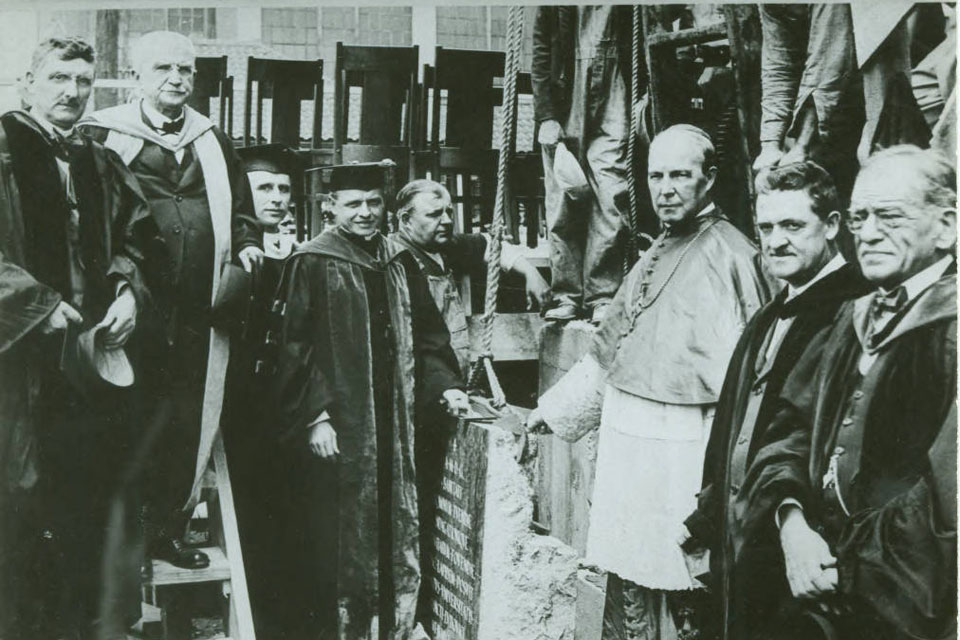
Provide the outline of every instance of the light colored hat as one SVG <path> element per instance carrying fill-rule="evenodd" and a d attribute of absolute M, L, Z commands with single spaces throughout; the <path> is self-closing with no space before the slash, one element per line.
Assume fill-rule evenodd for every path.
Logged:
<path fill-rule="evenodd" d="M 75 324 L 69 324 L 64 337 L 64 346 L 61 361 L 61 369 L 74 386 L 87 396 L 96 397 L 113 388 L 124 388 L 133 385 L 135 378 L 134 370 L 123 348 L 108 349 L 103 346 L 101 334 L 107 327 L 98 326 L 82 331 Z"/>
<path fill-rule="evenodd" d="M 590 190 L 588 181 L 577 158 L 569 151 L 564 143 L 560 141 L 556 148 L 553 165 L 554 175 L 557 183 L 567 196 L 573 200 L 577 200 L 589 194 Z"/>

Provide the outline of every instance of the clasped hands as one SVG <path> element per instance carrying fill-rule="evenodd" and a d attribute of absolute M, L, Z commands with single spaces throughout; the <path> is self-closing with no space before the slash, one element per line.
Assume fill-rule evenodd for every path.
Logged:
<path fill-rule="evenodd" d="M 308 447 L 312 454 L 324 460 L 331 460 L 340 454 L 337 439 L 337 435 L 326 412 L 309 425 Z M 441 403 L 448 414 L 454 417 L 463 417 L 469 413 L 470 405 L 467 394 L 459 389 L 449 389 L 443 392 Z"/>
<path fill-rule="evenodd" d="M 786 507 L 781 521 L 780 538 L 784 556 L 787 579 L 794 597 L 804 600 L 814 600 L 821 610 L 829 611 L 834 608 L 823 599 L 836 594 L 839 581 L 837 562 L 825 540 L 815 531 L 808 524 L 802 510 L 797 506 L 791 505 Z"/>

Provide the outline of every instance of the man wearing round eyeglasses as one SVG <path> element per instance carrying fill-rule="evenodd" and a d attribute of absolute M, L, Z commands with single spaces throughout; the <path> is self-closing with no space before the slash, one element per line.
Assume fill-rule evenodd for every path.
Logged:
<path fill-rule="evenodd" d="M 760 450 L 745 485 L 749 498 L 748 519 L 779 529 L 788 582 L 796 600 L 793 622 L 779 627 L 795 635 L 810 629 L 829 630 L 844 638 L 939 638 L 956 634 L 956 424 L 950 412 L 956 401 L 956 175 L 948 160 L 935 152 L 902 145 L 878 153 L 865 163 L 855 183 L 846 223 L 853 234 L 863 275 L 877 287 L 875 292 L 844 304 L 832 326 L 815 338 L 784 387 L 781 410 L 768 431 L 767 445 Z"/>

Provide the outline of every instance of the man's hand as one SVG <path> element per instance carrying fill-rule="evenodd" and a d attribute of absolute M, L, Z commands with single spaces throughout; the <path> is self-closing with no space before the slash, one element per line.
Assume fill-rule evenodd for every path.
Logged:
<path fill-rule="evenodd" d="M 49 334 L 65 330 L 70 322 L 80 324 L 83 320 L 81 315 L 72 306 L 62 300 L 40 326 L 42 334 Z"/>
<path fill-rule="evenodd" d="M 755 173 L 759 173 L 777 166 L 780 162 L 783 156 L 783 152 L 779 144 L 773 143 L 763 143 L 761 149 L 760 153 L 753 163 L 753 169 Z"/>
<path fill-rule="evenodd" d="M 550 286 L 532 265 L 530 271 L 525 274 L 527 305 L 528 310 L 536 308 L 544 308 L 550 297 Z"/>
<path fill-rule="evenodd" d="M 309 434 L 308 445 L 312 453 L 324 460 L 332 460 L 340 453 L 337 443 L 337 435 L 328 419 L 324 419 L 311 425 Z"/>
<path fill-rule="evenodd" d="M 526 425 L 526 429 L 528 433 L 539 434 L 548 434 L 552 432 L 543 417 L 539 409 L 540 408 L 534 408 L 528 415 Z"/>
<path fill-rule="evenodd" d="M 137 310 L 135 297 L 130 288 L 126 287 L 121 292 L 105 313 L 104 317 L 96 327 L 107 327 L 103 335 L 103 346 L 108 350 L 122 347 L 128 340 L 136 325 Z"/>
<path fill-rule="evenodd" d="M 470 410 L 470 404 L 469 399 L 466 393 L 459 389 L 449 389 L 443 392 L 443 396 L 441 401 L 447 413 L 454 417 L 462 417 L 467 415 Z"/>
<path fill-rule="evenodd" d="M 788 506 L 781 523 L 780 536 L 785 562 L 788 581 L 793 595 L 798 598 L 813 599 L 835 592 L 838 585 L 838 575 L 836 567 L 836 558 L 832 556 L 828 546 L 822 537 L 809 527 L 801 509 L 796 506 Z"/>
<path fill-rule="evenodd" d="M 550 119 L 541 123 L 538 135 L 538 142 L 543 146 L 556 146 L 564 134 L 560 123 L 556 120 Z"/>
<path fill-rule="evenodd" d="M 239 259 L 244 270 L 248 273 L 252 273 L 260 268 L 264 259 L 264 254 L 262 250 L 255 246 L 250 246 L 241 250 L 239 254 Z"/>

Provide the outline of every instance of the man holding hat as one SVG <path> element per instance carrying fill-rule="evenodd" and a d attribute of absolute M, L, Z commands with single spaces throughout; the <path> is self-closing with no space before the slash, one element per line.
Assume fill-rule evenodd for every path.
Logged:
<path fill-rule="evenodd" d="M 194 86 L 195 52 L 191 40 L 178 33 L 158 31 L 145 34 L 132 45 L 131 58 L 143 99 L 96 112 L 85 124 L 90 135 L 118 153 L 138 178 L 150 205 L 150 214 L 159 231 L 152 237 L 144 271 L 155 302 L 145 316 L 145 359 L 152 365 L 144 369 L 143 386 L 150 391 L 145 432 L 158 435 L 146 481 L 146 520 L 152 555 L 184 568 L 204 568 L 210 563 L 204 553 L 183 546 L 182 538 L 197 497 L 220 421 L 229 351 L 228 325 L 235 320 L 234 298 L 245 299 L 242 274 L 235 261 L 250 273 L 263 261 L 259 233 L 253 220 L 247 179 L 229 139 L 205 117 L 187 105 Z"/>
<path fill-rule="evenodd" d="M 104 573 L 102 556 L 110 502 L 118 487 L 130 436 L 124 394 L 118 387 L 133 384 L 132 371 L 123 349 L 134 328 L 145 291 L 141 281 L 142 246 L 136 239 L 152 232 L 145 201 L 135 179 L 116 154 L 80 136 L 75 128 L 93 88 L 95 57 L 93 47 L 79 38 L 49 38 L 38 45 L 24 80 L 23 97 L 30 110 L 10 112 L 0 117 L 0 472 L 0 637 L 13 639 L 51 637 L 90 638 L 94 634 Z M 135 588 L 129 612 L 134 622 L 140 610 Z"/>
<path fill-rule="evenodd" d="M 279 346 L 276 377 L 279 411 L 276 423 L 288 452 L 289 515 L 278 528 L 292 535 L 286 546 L 292 565 L 277 572 L 294 577 L 286 593 L 290 637 L 336 637 L 348 640 L 417 638 L 415 615 L 420 579 L 413 426 L 420 413 L 441 402 L 452 415 L 464 415 L 469 407 L 447 331 L 414 258 L 402 246 L 380 234 L 385 210 L 382 165 L 336 166 L 332 171 L 329 201 L 335 226 L 300 247 L 286 263 L 279 290 Z"/>

